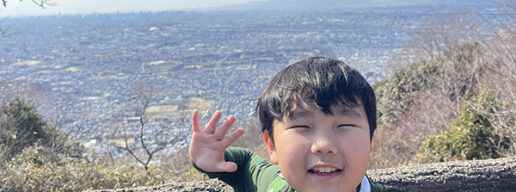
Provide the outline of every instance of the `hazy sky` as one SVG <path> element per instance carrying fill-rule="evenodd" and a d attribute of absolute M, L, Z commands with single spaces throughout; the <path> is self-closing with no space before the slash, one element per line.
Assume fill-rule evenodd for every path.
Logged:
<path fill-rule="evenodd" d="M 8 0 L 8 4 L 6 8 L 2 7 L 0 9 L 0 17 L 6 17 L 32 15 L 67 14 L 74 14 L 116 12 L 143 11 L 153 11 L 168 10 L 189 9 L 213 7 L 235 4 L 254 1 L 264 1 L 262 0 L 53 0 L 51 1 L 57 5 L 53 6 L 50 6 L 44 9 L 32 3 L 32 0 L 24 0 L 21 2 L 18 0 Z"/>

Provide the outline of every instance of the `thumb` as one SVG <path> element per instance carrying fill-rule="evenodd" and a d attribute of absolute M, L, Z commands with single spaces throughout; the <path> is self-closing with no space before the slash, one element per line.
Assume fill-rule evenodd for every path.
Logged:
<path fill-rule="evenodd" d="M 234 172 L 236 171 L 238 167 L 236 163 L 232 162 L 222 162 L 217 165 L 218 170 L 225 172 Z"/>

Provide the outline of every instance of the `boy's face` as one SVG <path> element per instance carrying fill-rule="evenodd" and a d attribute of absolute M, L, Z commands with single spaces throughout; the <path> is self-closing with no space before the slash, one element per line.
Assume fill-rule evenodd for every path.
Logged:
<path fill-rule="evenodd" d="M 325 115 L 322 111 L 313 108 L 299 101 L 292 111 L 282 122 L 274 120 L 273 125 L 273 143 L 267 132 L 264 133 L 264 138 L 268 148 L 271 162 L 279 165 L 282 174 L 290 185 L 298 191 L 355 191 L 364 176 L 368 166 L 370 147 L 370 132 L 366 114 L 360 102 L 357 107 L 347 107 L 340 105 L 332 107 L 332 114 Z"/>

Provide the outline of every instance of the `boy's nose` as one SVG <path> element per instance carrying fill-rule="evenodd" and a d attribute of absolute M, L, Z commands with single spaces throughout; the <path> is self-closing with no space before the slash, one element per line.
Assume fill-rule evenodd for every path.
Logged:
<path fill-rule="evenodd" d="M 336 146 L 331 142 L 330 142 L 328 138 L 324 137 L 320 137 L 313 143 L 311 148 L 311 152 L 315 154 L 321 153 L 322 154 L 337 154 L 338 151 Z"/>

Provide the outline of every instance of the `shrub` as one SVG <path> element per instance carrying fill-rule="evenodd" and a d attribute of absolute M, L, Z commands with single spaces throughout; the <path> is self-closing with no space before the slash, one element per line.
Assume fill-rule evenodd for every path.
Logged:
<path fill-rule="evenodd" d="M 458 118 L 452 121 L 447 124 L 447 130 L 442 133 L 437 135 L 423 136 L 420 142 L 420 152 L 416 155 L 415 160 L 422 163 L 441 162 L 456 160 L 468 160 L 477 159 L 500 158 L 499 149 L 508 149 L 512 142 L 510 138 L 501 134 L 500 127 L 495 126 L 496 124 L 493 120 L 493 116 L 496 115 L 501 104 L 490 91 L 483 91 L 476 95 L 473 101 L 464 101 L 460 114 Z"/>
<path fill-rule="evenodd" d="M 81 159 L 71 158 L 61 154 L 54 153 L 46 147 L 37 145 L 26 148 L 22 153 L 15 156 L 11 162 L 5 162 L 0 172 L 0 191 L 78 191 L 98 189 L 122 188 L 163 184 L 167 182 L 172 182 L 171 178 L 163 172 L 150 167 L 147 171 L 140 167 L 132 166 L 135 164 L 122 161 L 118 161 L 113 163 L 109 163 L 95 156 L 94 154 Z"/>
<path fill-rule="evenodd" d="M 67 134 L 58 130 L 54 127 L 48 125 L 36 111 L 35 107 L 29 103 L 28 103 L 17 97 L 0 107 L 0 145 L 3 145 L 1 152 L 3 158 L 8 160 L 28 147 L 37 144 L 49 147 L 51 149 L 59 153 L 65 153 L 78 158 L 82 152 L 82 147 L 79 142 L 69 138 Z"/>
<path fill-rule="evenodd" d="M 378 118 L 379 124 L 390 126 L 396 123 L 399 117 L 400 117 L 406 113 L 411 103 L 413 94 L 418 91 L 425 90 L 432 85 L 439 72 L 439 68 L 438 66 L 440 61 L 436 60 L 431 62 L 421 61 L 412 63 L 407 66 L 396 71 L 392 76 L 385 80 L 374 84 L 373 87 L 377 96 Z"/>
<path fill-rule="evenodd" d="M 49 140 L 47 135 L 44 129 L 46 124 L 36 112 L 34 107 L 26 103 L 17 97 L 6 104 L 0 107 L 0 143 L 4 145 L 4 157 L 9 158 L 18 153 L 28 146 L 32 145 L 40 141 L 45 141 Z"/>
<path fill-rule="evenodd" d="M 390 128 L 394 128 L 398 120 L 406 114 L 413 100 L 414 95 L 420 92 L 431 92 L 441 94 L 447 96 L 449 100 L 459 103 L 475 94 L 477 83 L 477 78 L 483 70 L 477 58 L 482 55 L 479 43 L 465 43 L 459 45 L 448 51 L 443 55 L 439 57 L 435 57 L 428 61 L 424 60 L 417 61 L 400 68 L 396 71 L 387 79 L 377 83 L 373 86 L 378 100 L 378 117 L 379 123 Z"/>
<path fill-rule="evenodd" d="M 4 157 L 0 159 L 0 191 L 77 191 L 97 189 L 132 187 L 163 184 L 172 181 L 170 176 L 165 172 L 153 168 L 145 169 L 135 166 L 134 163 L 118 160 L 114 162 L 105 161 L 94 153 L 84 157 L 82 145 L 67 134 L 46 123 L 31 104 L 26 103 L 18 97 L 4 105 L 0 106 L 0 151 Z"/>

